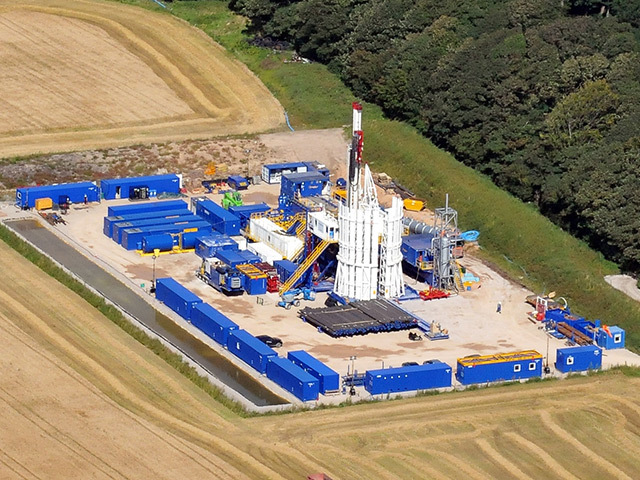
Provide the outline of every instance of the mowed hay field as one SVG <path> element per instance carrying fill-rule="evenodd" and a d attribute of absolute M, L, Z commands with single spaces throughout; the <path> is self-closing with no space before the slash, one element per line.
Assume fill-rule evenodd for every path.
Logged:
<path fill-rule="evenodd" d="M 202 32 L 173 16 L 119 3 L 94 0 L 0 0 L 0 110 L 0 157 L 83 149 L 149 142 L 261 132 L 275 129 L 284 122 L 281 106 L 255 75 Z"/>
<path fill-rule="evenodd" d="M 283 415 L 243 418 L 221 406 L 67 289 L 0 242 L 0 260 L 4 276 L 0 292 L 0 478 L 50 479 L 127 478 L 183 479 L 188 478 L 240 479 L 247 478 L 300 479 L 313 471 L 325 471 L 335 479 L 500 478 L 527 478 L 634 479 L 640 476 L 640 379 L 626 377 L 619 373 L 571 380 L 482 390 Z"/>

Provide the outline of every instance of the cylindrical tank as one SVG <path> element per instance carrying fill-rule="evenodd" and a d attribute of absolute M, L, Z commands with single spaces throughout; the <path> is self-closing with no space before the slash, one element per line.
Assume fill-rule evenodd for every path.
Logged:
<path fill-rule="evenodd" d="M 191 249 L 195 248 L 195 244 L 197 236 L 202 236 L 207 234 L 195 231 L 197 232 L 187 232 L 182 234 L 182 249 Z"/>
<path fill-rule="evenodd" d="M 148 235 L 142 238 L 142 249 L 144 253 L 151 253 L 157 249 L 161 251 L 165 251 L 172 250 L 174 244 L 174 240 L 172 235 L 168 234 L 159 234 L 155 235 Z"/>
<path fill-rule="evenodd" d="M 409 229 L 410 233 L 414 233 L 419 235 L 426 234 L 430 234 L 434 233 L 434 228 L 426 223 L 415 220 L 410 218 L 404 217 L 402 220 L 403 225 Z"/>

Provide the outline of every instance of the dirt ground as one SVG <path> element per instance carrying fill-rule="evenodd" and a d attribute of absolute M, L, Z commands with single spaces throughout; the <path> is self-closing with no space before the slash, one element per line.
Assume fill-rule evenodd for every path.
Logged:
<path fill-rule="evenodd" d="M 632 277 L 628 275 L 609 275 L 605 277 L 605 281 L 615 288 L 621 291 L 631 298 L 637 301 L 640 301 L 640 291 L 637 280 Z"/>
<path fill-rule="evenodd" d="M 640 454 L 640 380 L 619 374 L 424 397 L 337 409 L 244 419 L 223 408 L 76 296 L 1 243 L 0 254 L 4 280 L 0 285 L 0 369 L 0 478 L 48 479 L 129 478 L 303 479 L 309 473 L 323 471 L 335 479 L 363 479 L 468 478 L 633 479 L 640 473 L 637 459 Z"/>
<path fill-rule="evenodd" d="M 435 321 L 450 333 L 450 340 L 412 342 L 405 331 L 357 337 L 334 339 L 301 321 L 295 310 L 287 311 L 277 306 L 278 294 L 228 298 L 194 277 L 201 261 L 196 255 L 188 253 L 178 255 L 162 255 L 156 262 L 156 277 L 172 276 L 254 335 L 269 334 L 282 338 L 284 345 L 281 353 L 301 349 L 306 350 L 343 375 L 351 365 L 349 358 L 356 355 L 355 369 L 362 372 L 369 369 L 401 365 L 404 361 L 423 361 L 436 358 L 455 366 L 457 358 L 472 354 L 485 354 L 534 349 L 546 356 L 549 350 L 549 363 L 554 364 L 556 348 L 566 346 L 563 341 L 549 337 L 527 318 L 527 313 L 533 309 L 523 301 L 531 292 L 505 279 L 469 254 L 460 262 L 481 281 L 470 290 L 450 298 L 426 302 L 417 300 L 403 302 L 402 306 L 428 321 Z M 123 249 L 102 234 L 103 219 L 109 205 L 127 203 L 127 199 L 71 208 L 67 225 L 55 227 L 55 231 L 98 263 L 118 275 L 133 288 L 147 290 L 152 282 L 153 260 Z M 252 149 L 260 154 L 253 157 L 250 167 L 259 171 L 259 160 L 267 163 L 281 161 L 316 160 L 332 168 L 335 179 L 344 167 L 346 148 L 341 129 L 260 135 Z M 276 206 L 280 186 L 261 184 L 249 188 L 243 195 L 245 203 L 266 202 Z M 640 365 L 640 357 L 626 350 L 608 350 L 603 357 L 605 367 L 622 364 Z M 406 276 L 405 282 L 417 290 L 427 289 L 426 285 Z M 431 214 L 429 210 L 410 214 L 415 218 L 430 222 Z M 302 302 L 309 306 L 323 306 L 327 294 L 319 294 L 315 302 Z M 390 195 L 378 190 L 381 203 L 388 203 Z M 496 313 L 496 304 L 502 302 L 502 314 Z M 344 398 L 339 396 L 325 399 L 332 403 Z M 210 194 L 210 198 L 219 202 L 220 195 Z M 244 145 L 238 144 L 234 151 L 239 151 Z M 360 397 L 366 397 L 366 392 L 360 391 Z"/>
<path fill-rule="evenodd" d="M 159 14 L 121 3 L 96 0 L 0 0 L 0 57 L 3 67 L 0 76 L 0 88 L 4 93 L 0 106 L 0 158 L 49 152 L 70 151 L 145 143 L 263 132 L 279 128 L 284 122 L 281 106 L 262 83 L 242 64 L 234 60 L 218 45 L 200 31 L 169 15 Z"/>

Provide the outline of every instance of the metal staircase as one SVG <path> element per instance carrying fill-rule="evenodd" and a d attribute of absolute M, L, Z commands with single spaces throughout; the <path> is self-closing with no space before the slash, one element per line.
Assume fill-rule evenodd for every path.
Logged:
<path fill-rule="evenodd" d="M 296 271 L 291 275 L 281 287 L 279 293 L 281 294 L 292 289 L 296 283 L 309 269 L 332 242 L 323 240 L 317 244 L 313 251 L 309 255 L 298 267 Z"/>

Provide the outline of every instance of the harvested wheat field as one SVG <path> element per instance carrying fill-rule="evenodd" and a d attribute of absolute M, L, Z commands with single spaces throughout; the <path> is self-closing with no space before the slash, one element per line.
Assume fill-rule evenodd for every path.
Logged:
<path fill-rule="evenodd" d="M 640 471 L 640 379 L 627 377 L 618 372 L 595 377 L 440 395 L 337 409 L 244 419 L 218 404 L 75 295 L 0 242 L 0 258 L 4 277 L 0 292 L 0 478 L 84 479 L 89 478 L 146 478 L 173 479 L 196 478 L 237 479 L 248 478 L 301 479 L 310 472 L 324 471 L 335 479 L 498 478 L 638 478 Z"/>
<path fill-rule="evenodd" d="M 162 14 L 119 3 L 93 0 L 0 0 L 0 92 L 0 157 L 151 142 L 262 132 L 277 128 L 284 121 L 279 103 L 251 72 L 203 33 L 169 14 Z"/>

